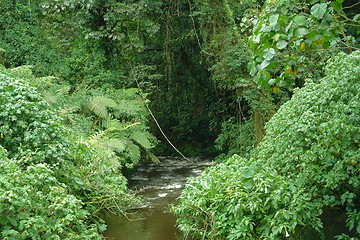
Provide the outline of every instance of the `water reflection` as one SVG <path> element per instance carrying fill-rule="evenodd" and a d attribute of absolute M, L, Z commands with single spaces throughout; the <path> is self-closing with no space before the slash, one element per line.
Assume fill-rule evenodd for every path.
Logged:
<path fill-rule="evenodd" d="M 111 216 L 108 217 L 108 221 L 109 225 L 105 235 L 108 238 L 119 240 L 179 240 L 183 239 L 182 234 L 174 227 L 176 219 L 172 214 L 168 213 L 164 213 L 160 211 L 150 211 L 149 209 L 139 212 L 128 217 L 132 219 L 131 221 L 123 217 Z"/>
<path fill-rule="evenodd" d="M 180 195 L 182 189 L 188 177 L 195 177 L 200 175 L 203 169 L 215 164 L 210 158 L 191 158 L 192 162 L 179 158 L 162 158 L 160 164 L 149 163 L 145 164 L 140 164 L 135 170 L 128 174 L 129 184 L 129 188 L 139 191 L 140 194 L 144 196 L 144 204 L 133 209 L 128 216 L 129 219 L 112 215 L 107 216 L 108 229 L 104 234 L 106 238 L 117 240 L 177 240 L 184 239 L 184 236 L 174 227 L 176 220 L 175 216 L 171 213 L 169 204 L 176 202 L 176 198 Z"/>

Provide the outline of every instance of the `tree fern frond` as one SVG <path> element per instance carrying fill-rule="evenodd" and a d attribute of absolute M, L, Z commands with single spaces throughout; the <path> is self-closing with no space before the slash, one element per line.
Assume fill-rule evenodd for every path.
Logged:
<path fill-rule="evenodd" d="M 118 104 L 113 100 L 109 98 L 102 96 L 98 96 L 91 99 L 89 108 L 92 111 L 98 116 L 105 119 L 106 117 L 107 119 L 108 115 L 107 107 L 113 108 L 117 108 L 118 106 Z"/>
<path fill-rule="evenodd" d="M 109 119 L 103 119 L 101 124 L 103 128 L 107 128 L 106 129 L 110 128 L 119 129 L 123 129 L 124 126 L 123 125 L 118 119 L 113 119 L 107 118 Z"/>
<path fill-rule="evenodd" d="M 104 141 L 104 137 L 106 139 L 108 139 L 109 131 L 108 129 L 104 130 L 98 132 L 94 134 L 89 137 L 88 136 L 87 142 L 91 144 L 89 145 L 97 145 Z"/>
<path fill-rule="evenodd" d="M 156 163 L 160 163 L 160 160 L 151 152 L 147 150 L 146 151 L 146 157 L 152 161 L 152 162 Z"/>
<path fill-rule="evenodd" d="M 128 98 L 128 99 L 138 95 L 137 92 L 138 94 L 139 90 L 138 88 L 127 88 L 129 89 L 124 89 L 124 98 Z"/>
<path fill-rule="evenodd" d="M 70 121 L 71 122 L 75 121 L 74 120 L 74 114 L 72 114 L 80 108 L 78 107 L 70 107 L 68 108 L 62 109 L 59 111 L 59 115 L 63 118 Z"/>
<path fill-rule="evenodd" d="M 94 97 L 90 102 L 90 107 L 89 105 L 90 110 L 94 113 L 99 117 L 103 118 L 107 118 L 108 116 L 108 112 L 106 107 L 102 102 L 102 98 L 104 97 Z"/>
<path fill-rule="evenodd" d="M 125 151 L 128 144 L 128 141 L 125 139 L 118 139 L 112 138 L 107 140 L 102 144 L 105 146 L 112 149 L 113 150 L 120 153 Z"/>
<path fill-rule="evenodd" d="M 129 154 L 130 159 L 133 163 L 137 163 L 140 160 L 141 154 L 139 146 L 138 146 L 132 142 L 130 140 L 129 143 L 127 147 L 127 150 Z"/>
<path fill-rule="evenodd" d="M 52 92 L 48 91 L 45 91 L 42 93 L 44 98 L 47 102 L 55 103 L 57 102 L 57 98 L 56 95 L 55 96 Z"/>
<path fill-rule="evenodd" d="M 139 125 L 142 123 L 140 122 L 134 122 L 136 123 L 132 123 L 123 127 L 123 130 L 125 130 L 134 126 Z"/>
<path fill-rule="evenodd" d="M 66 85 L 61 88 L 56 90 L 56 98 L 58 98 L 62 97 L 66 95 L 66 97 L 69 93 L 71 89 L 71 86 L 67 85 Z"/>
<path fill-rule="evenodd" d="M 133 115 L 140 111 L 141 109 L 141 107 L 135 102 L 134 101 L 122 100 L 118 105 L 117 110 L 115 114 L 119 115 L 117 116 L 128 115 Z"/>
<path fill-rule="evenodd" d="M 142 147 L 146 149 L 150 149 L 152 146 L 151 142 L 150 142 L 148 134 L 146 132 L 138 131 L 134 131 L 136 132 L 132 132 L 130 136 L 131 138 L 132 139 Z"/>

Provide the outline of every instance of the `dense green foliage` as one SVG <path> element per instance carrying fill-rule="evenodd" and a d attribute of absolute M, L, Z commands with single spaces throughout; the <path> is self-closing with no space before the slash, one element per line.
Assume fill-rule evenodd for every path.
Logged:
<path fill-rule="evenodd" d="M 104 209 L 120 214 L 135 200 L 126 187 L 126 179 L 120 174 L 124 167 L 131 168 L 142 159 L 158 160 L 151 151 L 161 154 L 174 153 L 148 112 L 150 108 L 169 139 L 182 151 L 190 155 L 221 153 L 219 160 L 234 154 L 239 155 L 209 170 L 199 179 L 193 179 L 184 192 L 181 205 L 176 208 L 181 229 L 203 238 L 256 239 L 279 239 L 287 235 L 296 235 L 300 226 L 307 226 L 320 230 L 322 225 L 319 219 L 323 206 L 344 205 L 349 213 L 349 228 L 359 228 L 358 199 L 358 95 L 358 53 L 335 60 L 325 69 L 326 62 L 341 51 L 349 54 L 358 49 L 360 39 L 358 1 L 354 0 L 176 0 L 38 0 L 26 1 L 0 0 L 0 93 L 1 197 L 0 227 L 3 237 L 22 239 L 61 238 L 100 238 L 99 232 L 105 228 L 100 217 Z M 273 115 L 264 137 L 265 124 Z M 29 193 L 21 199 L 23 191 Z"/>
<path fill-rule="evenodd" d="M 2 239 L 74 239 L 78 238 L 85 239 L 101 239 L 97 231 L 97 226 L 89 224 L 90 213 L 84 209 L 84 203 L 79 199 L 73 195 L 69 194 L 66 184 L 59 182 L 55 173 L 50 166 L 44 163 L 34 164 L 25 169 L 20 168 L 16 160 L 7 158 L 5 150 L 1 146 L 0 179 L 0 187 L 1 205 L 0 214 L 1 218 L 0 222 Z"/>
<path fill-rule="evenodd" d="M 318 84 L 308 81 L 305 87 L 296 91 L 292 99 L 283 105 L 267 124 L 265 137 L 258 148 L 253 151 L 252 158 L 246 159 L 235 156 L 229 160 L 206 171 L 200 178 L 189 181 L 180 198 L 180 205 L 173 208 L 179 218 L 178 222 L 180 229 L 200 237 L 215 239 L 283 239 L 289 236 L 296 236 L 300 226 L 306 226 L 321 231 L 322 225 L 320 217 L 324 206 L 343 206 L 348 214 L 347 226 L 351 229 L 355 229 L 360 236 L 359 209 L 360 176 L 358 167 L 360 130 L 359 123 L 360 84 L 359 80 L 360 66 L 360 52 L 358 51 L 350 55 L 340 54 L 329 62 L 325 71 L 326 77 L 322 78 Z"/>
<path fill-rule="evenodd" d="M 120 170 L 123 162 L 113 158 L 113 154 L 107 154 L 90 147 L 99 142 L 92 138 L 87 140 L 82 136 L 72 133 L 70 128 L 65 126 L 62 118 L 58 117 L 59 111 L 51 107 L 34 87 L 30 87 L 28 83 L 37 81 L 26 68 L 0 71 L 1 107 L 1 146 L 8 151 L 9 159 L 3 154 L 1 164 L 2 188 L 1 233 L 3 237 L 22 239 L 32 238 L 37 239 L 41 238 L 70 239 L 78 238 L 95 239 L 101 238 L 98 232 L 107 229 L 99 217 L 104 209 L 121 214 L 126 207 L 136 201 L 126 188 L 126 179 L 122 176 Z"/>
<path fill-rule="evenodd" d="M 258 18 L 254 18 L 254 26 L 253 33 L 250 40 L 250 46 L 254 49 L 253 59 L 249 66 L 250 72 L 256 82 L 260 85 L 269 88 L 279 86 L 285 86 L 290 87 L 296 82 L 302 82 L 306 77 L 317 78 L 322 77 L 322 69 L 327 58 L 323 56 L 325 51 L 320 51 L 328 48 L 327 55 L 332 50 L 340 48 L 344 48 L 350 51 L 356 48 L 356 41 L 353 36 L 345 34 L 347 25 L 359 27 L 357 19 L 358 15 L 351 20 L 343 11 L 342 4 L 345 0 L 338 0 L 330 2 L 313 0 L 305 1 L 287 0 L 289 1 L 266 1 Z"/>

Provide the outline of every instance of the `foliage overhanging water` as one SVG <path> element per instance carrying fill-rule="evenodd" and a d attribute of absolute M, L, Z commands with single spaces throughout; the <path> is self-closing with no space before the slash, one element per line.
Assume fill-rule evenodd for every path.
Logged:
<path fill-rule="evenodd" d="M 139 194 L 143 195 L 144 204 L 131 211 L 128 215 L 129 220 L 125 217 L 121 217 L 110 215 L 107 217 L 108 229 L 105 233 L 105 237 L 116 240 L 179 240 L 185 238 L 175 227 L 176 218 L 170 211 L 170 203 L 176 203 L 176 199 L 180 194 L 183 187 L 186 182 L 188 177 L 194 177 L 199 176 L 204 169 L 214 164 L 213 159 L 199 157 L 191 159 L 192 162 L 179 158 L 169 157 L 167 158 L 161 158 L 160 164 L 150 163 L 139 164 L 134 171 L 129 174 L 129 189 L 138 190 Z"/>

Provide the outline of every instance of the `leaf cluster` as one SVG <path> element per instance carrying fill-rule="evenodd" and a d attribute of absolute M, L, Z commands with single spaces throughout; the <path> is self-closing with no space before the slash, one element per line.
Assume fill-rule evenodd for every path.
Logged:
<path fill-rule="evenodd" d="M 126 188 L 127 180 L 121 174 L 121 163 L 104 154 L 89 145 L 90 141 L 78 132 L 74 131 L 70 124 L 65 125 L 63 118 L 59 117 L 59 110 L 52 107 L 43 98 L 36 88 L 29 86 L 28 81 L 35 85 L 43 82 L 44 78 L 36 80 L 27 67 L 0 71 L 1 106 L 0 139 L 1 148 L 7 149 L 8 155 L 2 149 L 0 175 L 0 192 L 1 196 L 0 223 L 1 236 L 5 239 L 51 238 L 58 239 L 102 239 L 98 232 L 106 229 L 104 222 L 100 217 L 102 212 L 106 209 L 116 214 L 124 214 L 124 210 L 137 199 Z M 78 117 L 73 119 L 87 119 Z"/>
<path fill-rule="evenodd" d="M 348 213 L 347 225 L 350 230 L 355 229 L 357 236 L 360 236 L 359 207 L 359 197 L 360 183 L 358 162 L 359 154 L 359 96 L 360 51 L 348 55 L 341 53 L 327 64 L 325 77 L 318 83 L 308 81 L 305 87 L 296 91 L 292 99 L 283 105 L 267 124 L 265 137 L 258 147 L 252 153 L 252 158 L 243 158 L 235 156 L 225 162 L 210 168 L 200 177 L 189 181 L 180 198 L 180 204 L 172 208 L 178 217 L 178 224 L 181 230 L 206 239 L 284 239 L 288 237 L 296 237 L 303 227 L 307 226 L 321 232 L 322 224 L 320 216 L 324 207 L 342 206 Z M 351 239 L 344 234 L 338 239 Z"/>

